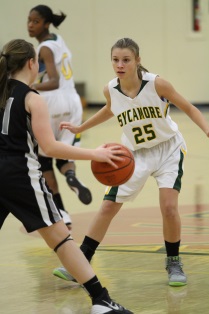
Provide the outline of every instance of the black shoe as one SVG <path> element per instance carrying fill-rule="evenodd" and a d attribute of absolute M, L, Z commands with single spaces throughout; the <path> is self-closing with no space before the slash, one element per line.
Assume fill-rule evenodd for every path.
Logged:
<path fill-rule="evenodd" d="M 128 310 L 119 304 L 115 302 L 110 298 L 106 289 L 104 287 L 103 291 L 102 295 L 101 295 L 96 299 L 93 300 L 93 305 L 91 310 L 91 314 L 130 314 L 134 314 L 134 313 Z"/>
<path fill-rule="evenodd" d="M 70 170 L 66 177 L 67 182 L 71 189 L 72 190 L 76 193 L 81 202 L 87 205 L 91 203 L 92 199 L 92 196 L 90 190 L 79 182 L 79 181 L 74 175 L 70 173 Z"/>

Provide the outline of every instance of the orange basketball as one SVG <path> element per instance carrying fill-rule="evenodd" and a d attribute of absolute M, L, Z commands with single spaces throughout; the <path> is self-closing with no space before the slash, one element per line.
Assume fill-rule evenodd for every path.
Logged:
<path fill-rule="evenodd" d="M 114 161 L 118 166 L 118 168 L 115 168 L 109 164 L 105 162 L 103 162 L 91 161 L 91 168 L 92 172 L 97 180 L 101 183 L 108 186 L 117 186 L 123 184 L 127 181 L 129 180 L 133 173 L 135 168 L 135 163 L 134 158 L 132 153 L 128 148 L 123 145 L 116 143 L 111 143 L 107 144 L 108 147 L 111 146 L 119 145 L 123 151 L 123 153 L 117 156 L 123 157 L 121 161 Z"/>

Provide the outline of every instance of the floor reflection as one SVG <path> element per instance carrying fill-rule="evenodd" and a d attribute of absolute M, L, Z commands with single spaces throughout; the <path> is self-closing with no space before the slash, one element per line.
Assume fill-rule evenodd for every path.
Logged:
<path fill-rule="evenodd" d="M 167 296 L 168 312 L 166 313 L 171 314 L 180 314 L 182 313 L 181 308 L 182 310 L 182 304 L 184 301 L 187 295 L 188 287 L 186 286 L 182 287 L 168 287 L 167 292 Z"/>

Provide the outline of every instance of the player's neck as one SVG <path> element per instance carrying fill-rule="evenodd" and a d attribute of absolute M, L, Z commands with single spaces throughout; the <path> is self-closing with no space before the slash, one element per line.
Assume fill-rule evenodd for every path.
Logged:
<path fill-rule="evenodd" d="M 37 37 L 36 38 L 38 41 L 40 43 L 48 39 L 51 39 L 53 34 L 50 34 L 48 30 L 47 30 L 42 33 Z"/>
<path fill-rule="evenodd" d="M 125 80 L 120 80 L 120 87 L 122 92 L 129 97 L 134 98 L 137 96 L 141 87 L 142 79 L 141 81 L 138 77 L 137 79 Z"/>

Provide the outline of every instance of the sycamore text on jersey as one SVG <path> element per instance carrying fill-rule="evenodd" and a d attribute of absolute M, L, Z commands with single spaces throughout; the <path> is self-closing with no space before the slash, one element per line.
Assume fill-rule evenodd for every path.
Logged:
<path fill-rule="evenodd" d="M 162 118 L 162 115 L 159 107 L 153 107 L 152 106 L 148 107 L 134 108 L 123 112 L 117 116 L 118 121 L 120 126 L 122 127 L 128 123 L 138 120 L 143 120 L 149 118 L 153 118 L 157 119 L 158 118 Z"/>

